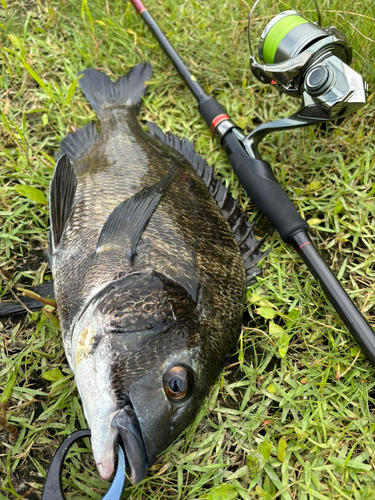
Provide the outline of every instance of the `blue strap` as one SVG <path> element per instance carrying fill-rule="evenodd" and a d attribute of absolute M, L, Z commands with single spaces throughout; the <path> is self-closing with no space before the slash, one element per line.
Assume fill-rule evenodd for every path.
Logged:
<path fill-rule="evenodd" d="M 120 500 L 121 496 L 125 483 L 126 477 L 125 457 L 124 452 L 121 446 L 118 446 L 118 455 L 117 468 L 115 476 L 112 482 L 110 487 L 107 492 L 104 496 L 102 500 Z"/>
<path fill-rule="evenodd" d="M 66 500 L 63 490 L 61 476 L 64 460 L 67 453 L 72 444 L 79 439 L 91 436 L 91 433 L 89 429 L 75 431 L 65 439 L 56 452 L 53 458 L 49 468 L 44 486 L 41 500 Z M 125 456 L 122 448 L 119 445 L 118 450 L 118 457 L 116 475 L 109 489 L 103 498 L 103 500 L 120 500 L 123 488 L 125 484 L 126 475 Z"/>

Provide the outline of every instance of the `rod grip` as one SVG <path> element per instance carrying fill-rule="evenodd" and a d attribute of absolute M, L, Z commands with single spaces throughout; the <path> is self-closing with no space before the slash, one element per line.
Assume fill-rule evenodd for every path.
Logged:
<path fill-rule="evenodd" d="M 239 141 L 232 132 L 228 132 L 223 139 L 223 146 L 228 154 L 228 158 L 236 175 L 246 192 L 257 206 L 276 228 L 284 242 L 290 242 L 294 235 L 302 231 L 308 231 L 309 227 L 305 220 L 298 213 L 287 194 L 274 177 L 270 164 L 266 161 L 250 158 Z"/>

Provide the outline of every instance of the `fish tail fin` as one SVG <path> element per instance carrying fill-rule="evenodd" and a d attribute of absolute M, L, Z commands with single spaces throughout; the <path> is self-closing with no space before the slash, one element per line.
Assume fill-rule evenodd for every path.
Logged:
<path fill-rule="evenodd" d="M 119 78 L 116 82 L 112 82 L 106 74 L 92 68 L 89 68 L 79 73 L 78 76 L 83 75 L 79 81 L 82 90 L 94 110 L 98 113 L 105 107 L 117 104 L 121 104 L 129 106 L 136 106 L 140 104 L 147 87 L 146 82 L 150 79 L 152 72 L 152 66 L 148 63 L 142 63 L 135 66 L 125 75 Z"/>

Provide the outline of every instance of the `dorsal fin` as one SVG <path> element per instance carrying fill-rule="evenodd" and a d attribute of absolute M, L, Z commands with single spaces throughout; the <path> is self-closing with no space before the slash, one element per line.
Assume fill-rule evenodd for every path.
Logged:
<path fill-rule="evenodd" d="M 73 133 L 69 134 L 60 142 L 60 146 L 61 150 L 57 155 L 58 157 L 64 154 L 68 154 L 70 160 L 73 162 L 81 155 L 85 152 L 96 142 L 98 138 L 98 134 L 97 129 L 94 122 L 90 122 L 82 128 L 77 130 Z"/>
<path fill-rule="evenodd" d="M 173 178 L 174 172 L 173 167 L 166 176 L 157 183 L 149 187 L 144 188 L 129 199 L 119 204 L 110 215 L 103 227 L 97 244 L 96 253 L 98 253 L 116 248 L 123 249 L 124 253 L 130 260 L 134 259 L 138 242 L 148 223 L 154 211 L 158 205 L 163 195 Z"/>
<path fill-rule="evenodd" d="M 51 232 L 51 236 L 50 240 L 54 249 L 49 249 L 50 254 L 58 246 L 66 224 L 69 218 L 73 204 L 75 194 L 77 185 L 77 180 L 70 161 L 67 154 L 63 154 L 57 162 L 50 185 L 50 210 Z"/>
<path fill-rule="evenodd" d="M 193 145 L 185 138 L 181 140 L 170 133 L 164 134 L 160 128 L 153 123 L 148 122 L 149 136 L 157 138 L 165 144 L 172 148 L 185 158 L 192 166 L 198 175 L 202 178 L 210 193 L 214 198 L 233 232 L 235 238 L 243 255 L 248 285 L 255 283 L 254 278 L 262 272 L 257 267 L 257 263 L 267 255 L 270 250 L 263 252 L 258 250 L 263 241 L 257 241 L 254 236 L 253 231 L 254 224 L 245 221 L 245 217 L 238 206 L 238 201 L 233 199 L 228 190 L 216 177 L 212 167 L 207 164 L 206 160 L 196 153 Z"/>

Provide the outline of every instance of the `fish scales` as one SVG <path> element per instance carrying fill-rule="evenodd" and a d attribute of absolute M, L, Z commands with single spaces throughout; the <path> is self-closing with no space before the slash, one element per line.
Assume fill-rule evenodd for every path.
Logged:
<path fill-rule="evenodd" d="M 92 124 L 68 136 L 61 144 L 62 152 L 51 185 L 51 234 L 50 259 L 53 273 L 55 294 L 67 358 L 74 373 L 92 435 L 93 454 L 101 476 L 106 479 L 113 471 L 115 443 L 120 434 L 124 446 L 129 476 L 135 482 L 142 479 L 148 467 L 190 422 L 235 345 L 240 332 L 246 286 L 246 278 L 242 256 L 231 229 L 203 181 L 186 158 L 166 144 L 163 135 L 145 134 L 138 121 L 137 112 L 151 69 L 147 63 L 137 66 L 114 84 L 103 73 L 86 69 L 80 81 L 81 87 L 99 116 L 101 127 L 99 136 Z M 64 184 L 64 175 L 72 181 Z"/>
<path fill-rule="evenodd" d="M 73 211 L 60 244 L 61 258 L 56 258 L 56 275 L 61 276 L 56 297 L 61 293 L 66 300 L 61 300 L 60 316 L 64 325 L 71 321 L 71 312 L 81 308 L 84 301 L 88 299 L 95 290 L 114 276 L 115 272 L 124 273 L 129 272 L 131 265 L 120 251 L 111 251 L 92 260 L 101 230 L 109 215 L 118 204 L 138 192 L 146 184 L 151 185 L 167 173 L 173 161 L 167 157 L 165 162 L 160 162 L 160 153 L 144 137 L 132 110 L 127 113 L 125 108 L 121 114 L 107 116 L 102 122 L 101 137 L 86 155 L 74 164 L 78 182 L 77 201 L 77 211 Z M 194 190 L 191 181 L 182 183 L 185 170 L 178 164 L 179 172 L 174 173 L 176 177 L 171 187 L 173 193 L 164 197 L 146 229 L 138 246 L 136 262 L 132 265 L 132 271 L 154 267 L 160 271 L 185 281 L 187 276 L 195 280 L 198 269 L 212 288 L 225 289 L 229 281 L 222 268 L 226 264 L 222 251 L 227 253 L 227 264 L 231 265 L 234 251 L 237 256 L 232 273 L 235 280 L 243 274 L 242 259 L 226 222 L 222 217 L 214 201 L 208 194 L 206 188 L 189 166 L 190 176 L 196 176 Z M 113 150 L 106 143 L 109 134 L 106 126 L 115 133 L 116 142 L 112 142 Z M 122 141 L 122 135 L 127 138 L 137 139 L 138 164 L 131 144 L 136 140 Z M 126 127 L 116 121 L 120 119 L 131 125 Z M 76 245 L 74 241 L 85 241 L 85 245 Z M 186 197 L 185 193 L 190 185 L 190 196 Z M 111 156 L 110 160 L 103 154 L 103 150 Z M 143 149 L 138 145 L 143 141 Z"/>

